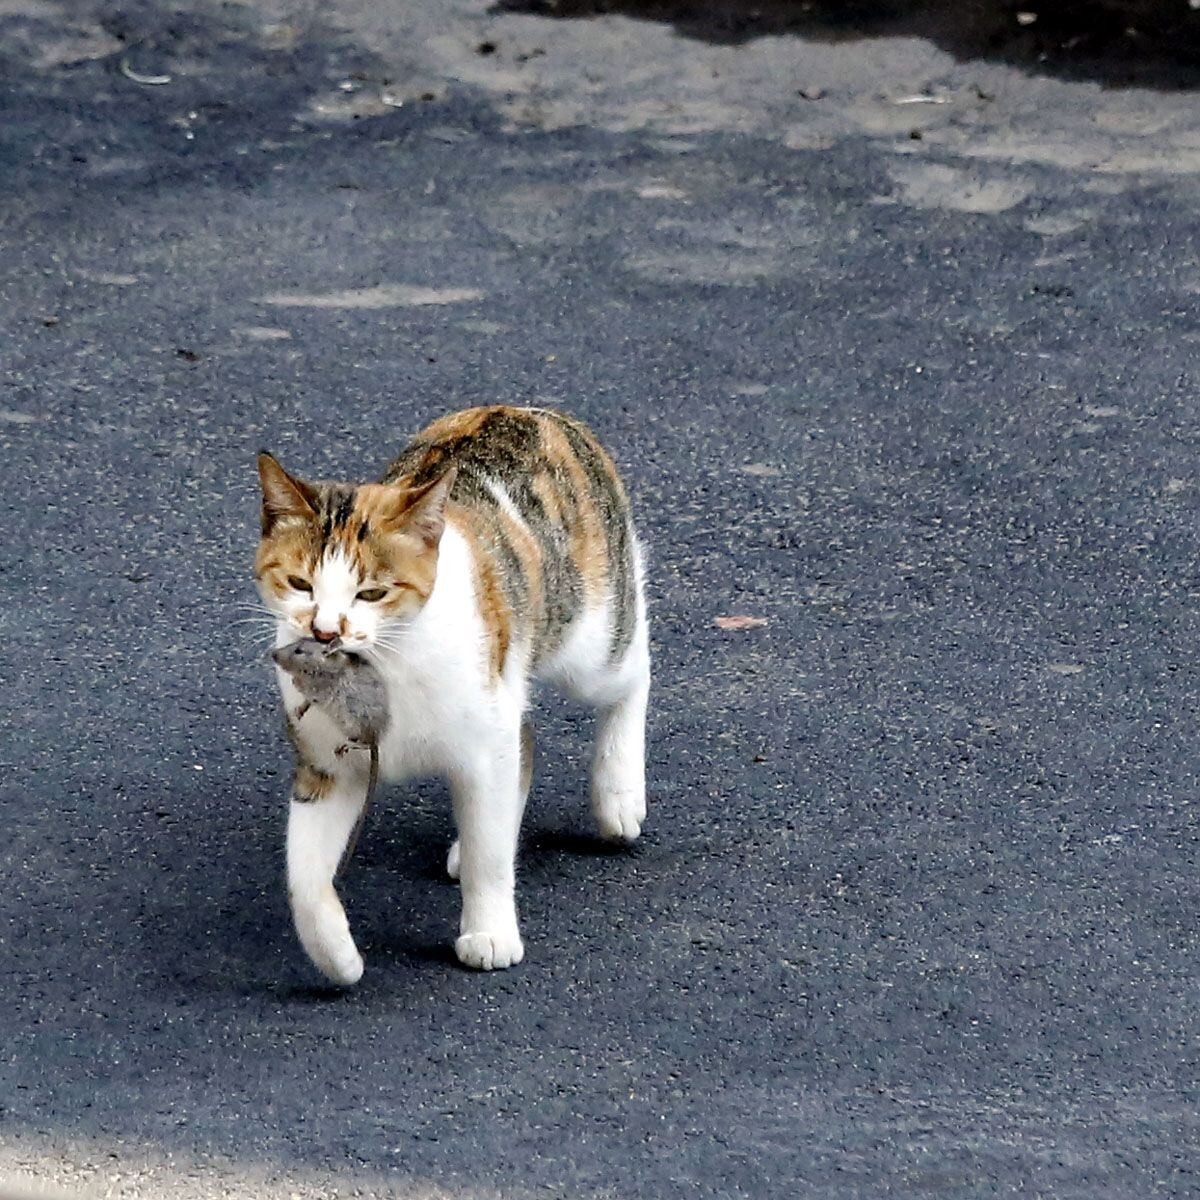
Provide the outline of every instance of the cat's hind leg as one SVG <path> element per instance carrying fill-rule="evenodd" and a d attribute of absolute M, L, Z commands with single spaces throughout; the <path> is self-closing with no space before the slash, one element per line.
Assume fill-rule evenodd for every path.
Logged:
<path fill-rule="evenodd" d="M 629 842 L 638 837 L 646 817 L 645 755 L 645 728 L 650 680 L 650 664 L 645 621 L 640 620 L 631 646 L 611 682 L 597 689 L 597 729 L 591 776 L 591 798 L 593 814 L 600 832 L 605 838 Z"/>
<path fill-rule="evenodd" d="M 629 842 L 639 837 L 646 815 L 645 758 L 645 728 L 650 682 L 649 640 L 638 558 L 632 632 L 627 648 L 614 658 L 611 643 L 621 622 L 610 605 L 594 607 L 578 616 L 560 654 L 550 663 L 545 678 L 597 711 L 596 738 L 591 771 L 591 801 L 593 814 L 602 837 Z"/>

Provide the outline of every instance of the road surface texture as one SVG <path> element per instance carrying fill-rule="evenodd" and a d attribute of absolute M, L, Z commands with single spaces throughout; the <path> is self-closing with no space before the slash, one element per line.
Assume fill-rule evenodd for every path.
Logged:
<path fill-rule="evenodd" d="M 569 1198 L 1184 1197 L 1200 1192 L 1198 1033 L 1197 547 L 1200 542 L 1200 119 L 1186 13 L 1146 31 L 1110 8 L 1087 28 L 998 5 L 734 5 L 243 0 L 0 0 L 0 623 L 7 665 L 0 709 L 0 1170 L 10 1189 L 39 1183 L 67 1196 Z M 263 644 L 243 616 L 258 518 L 253 452 L 266 445 L 302 474 L 366 477 L 434 414 L 490 401 L 562 405 L 594 424 L 626 471 L 650 550 L 654 656 L 649 826 L 633 850 L 604 849 L 588 828 L 585 713 L 539 698 L 540 762 L 519 867 L 527 962 L 506 974 L 474 975 L 452 961 L 456 895 L 441 874 L 451 823 L 440 783 L 389 789 L 375 809 L 343 893 L 368 969 L 349 993 L 323 987 L 292 938 L 281 876 L 288 765 Z"/>

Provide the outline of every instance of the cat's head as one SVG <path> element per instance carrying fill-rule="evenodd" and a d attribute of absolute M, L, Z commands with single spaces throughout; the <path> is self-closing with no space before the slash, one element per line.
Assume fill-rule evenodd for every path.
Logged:
<path fill-rule="evenodd" d="M 262 534 L 254 567 L 258 588 L 268 608 L 300 636 L 329 640 L 340 636 L 347 648 L 376 643 L 389 623 L 410 620 L 424 606 L 433 589 L 448 497 L 455 477 L 453 468 L 433 481 L 415 489 L 403 483 L 356 485 L 306 482 L 288 473 L 271 455 L 263 451 L 257 460 L 262 493 Z"/>

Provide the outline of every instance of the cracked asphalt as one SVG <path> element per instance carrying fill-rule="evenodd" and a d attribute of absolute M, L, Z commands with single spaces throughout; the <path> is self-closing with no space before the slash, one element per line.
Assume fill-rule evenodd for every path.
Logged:
<path fill-rule="evenodd" d="M 928 30 L 930 3 L 836 20 L 826 8 L 750 31 L 679 20 L 680 5 L 532 5 L 0 0 L 0 629 L 10 650 L 0 708 L 0 1179 L 101 1196 L 694 1197 L 1184 1197 L 1200 1192 L 1197 987 L 1197 400 L 1200 175 L 1193 68 L 1173 57 L 1146 66 L 1109 41 L 1057 58 L 1022 25 L 996 54 Z M 378 802 L 342 891 L 367 972 L 347 994 L 323 988 L 291 935 L 281 874 L 288 765 L 259 629 L 242 623 L 258 517 L 253 452 L 265 445 L 301 474 L 369 477 L 425 421 L 452 408 L 493 401 L 562 405 L 593 424 L 624 468 L 649 549 L 654 659 L 647 833 L 631 851 L 598 845 L 587 822 L 587 715 L 547 694 L 538 703 L 539 759 L 519 866 L 527 962 L 487 977 L 453 965 L 454 890 L 440 876 L 451 822 L 437 781 L 389 790 Z"/>

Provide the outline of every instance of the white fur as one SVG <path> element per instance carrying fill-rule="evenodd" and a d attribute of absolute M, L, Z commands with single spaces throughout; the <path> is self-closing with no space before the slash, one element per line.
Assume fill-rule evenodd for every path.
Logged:
<path fill-rule="evenodd" d="M 488 488 L 502 509 L 510 519 L 528 531 L 528 526 L 519 510 L 513 501 L 506 487 L 502 481 L 489 477 L 486 482 Z"/>
<path fill-rule="evenodd" d="M 355 594 L 358 588 L 356 574 L 350 561 L 339 549 L 325 554 L 312 582 L 313 588 L 312 596 L 315 607 L 313 618 L 313 630 L 333 635 L 340 635 L 345 620 L 356 607 L 363 607 L 355 601 Z"/>
<path fill-rule="evenodd" d="M 346 985 L 357 983 L 363 972 L 363 962 L 353 940 L 342 905 L 332 884 L 340 856 L 362 811 L 366 791 L 347 785 L 319 801 L 291 802 L 289 809 L 287 860 L 290 902 L 296 931 L 312 962 L 332 981 Z"/>
<path fill-rule="evenodd" d="M 340 556 L 329 556 L 317 569 L 306 617 L 330 632 L 345 623 L 346 642 L 364 647 L 382 671 L 388 687 L 391 719 L 380 749 L 380 774 L 398 781 L 421 773 L 448 778 L 459 836 L 446 867 L 461 882 L 462 912 L 456 954 L 465 965 L 487 970 L 517 964 L 524 956 L 514 897 L 516 845 L 526 797 L 521 785 L 521 726 L 528 700 L 528 646 L 511 645 L 502 679 L 490 680 L 487 636 L 474 596 L 472 563 L 466 541 L 450 521 L 442 535 L 436 581 L 428 602 L 409 622 L 378 623 L 370 606 L 354 600 L 360 583 Z M 637 565 L 638 610 L 632 646 L 617 664 L 608 663 L 609 614 L 607 601 L 585 609 L 569 629 L 561 649 L 540 674 L 600 709 L 592 782 L 593 812 L 604 836 L 632 840 L 645 820 L 644 724 L 650 673 L 640 552 Z M 365 801 L 367 779 L 361 756 L 334 753 L 344 739 L 319 709 L 309 709 L 298 727 L 306 759 L 336 778 L 329 798 L 291 804 L 287 856 L 289 891 L 298 934 L 314 965 L 337 983 L 352 984 L 361 976 L 362 964 L 333 884 L 333 875 Z M 277 604 L 279 645 L 309 634 L 304 618 Z M 293 713 L 302 702 L 289 677 L 278 673 L 284 702 Z M 497 484 L 500 504 L 509 498 Z"/>

